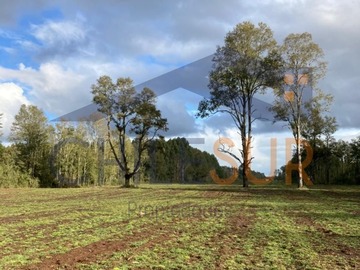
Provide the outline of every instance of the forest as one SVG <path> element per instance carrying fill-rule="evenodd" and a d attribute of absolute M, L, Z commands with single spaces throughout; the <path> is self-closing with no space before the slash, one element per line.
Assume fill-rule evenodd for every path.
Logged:
<path fill-rule="evenodd" d="M 73 187 L 101 185 L 123 185 L 122 173 L 119 169 L 112 155 L 109 144 L 104 138 L 106 133 L 106 124 L 104 120 L 71 122 L 64 121 L 53 124 L 47 119 L 42 111 L 33 105 L 23 105 L 15 118 L 9 140 L 13 144 L 6 146 L 0 145 L 0 187 Z M 162 136 L 150 142 L 142 161 L 140 171 L 135 177 L 135 183 L 214 183 L 208 174 L 210 170 L 215 169 L 220 177 L 226 177 L 232 172 L 230 167 L 220 166 L 215 156 L 192 147 L 185 138 L 174 138 L 166 140 Z M 316 184 L 360 184 L 360 137 L 350 141 L 336 140 L 328 134 L 304 134 L 311 144 L 314 151 L 313 160 L 306 170 Z M 285 164 L 277 169 L 274 183 L 285 184 Z M 126 142 L 131 167 L 134 162 L 134 143 L 129 136 Z M 261 173 L 256 173 L 260 178 L 265 176 Z M 241 183 L 241 176 L 235 183 Z M 298 175 L 294 174 L 295 180 Z"/>

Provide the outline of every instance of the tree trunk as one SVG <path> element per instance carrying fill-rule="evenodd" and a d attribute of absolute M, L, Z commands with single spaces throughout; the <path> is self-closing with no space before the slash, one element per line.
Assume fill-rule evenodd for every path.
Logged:
<path fill-rule="evenodd" d="M 326 162 L 325 160 L 326 164 L 325 166 L 326 174 L 326 184 L 328 184 L 329 186 L 330 182 L 330 173 L 331 163 L 331 159 L 330 159 Z M 330 140 L 328 136 L 326 139 L 326 148 L 328 151 L 329 147 L 329 140 Z"/>
<path fill-rule="evenodd" d="M 245 139 L 245 141 L 243 144 L 243 148 L 245 149 L 243 155 L 243 166 L 242 170 L 243 182 L 243 187 L 246 188 L 249 186 L 248 179 L 247 174 L 248 176 L 248 171 L 250 166 L 249 155 L 249 143 L 248 139 Z"/>
<path fill-rule="evenodd" d="M 300 129 L 299 125 L 297 128 L 297 133 L 296 144 L 298 160 L 298 166 L 299 180 L 298 187 L 301 188 L 303 187 L 302 167 L 301 147 Z"/>
<path fill-rule="evenodd" d="M 243 181 L 243 186 L 244 188 L 248 188 L 249 187 L 248 180 L 246 172 L 246 170 L 244 167 L 242 171 Z"/>
<path fill-rule="evenodd" d="M 130 187 L 130 183 L 131 175 L 129 174 L 125 174 L 125 182 L 124 186 L 125 188 L 129 188 Z"/>
<path fill-rule="evenodd" d="M 328 184 L 329 186 L 330 182 L 330 167 L 327 163 L 326 168 L 326 184 Z"/>

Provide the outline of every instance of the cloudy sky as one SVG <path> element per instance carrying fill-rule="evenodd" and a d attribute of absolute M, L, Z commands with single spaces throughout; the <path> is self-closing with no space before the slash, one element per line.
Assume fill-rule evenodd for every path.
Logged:
<path fill-rule="evenodd" d="M 46 0 L 5 0 L 0 2 L 0 112 L 4 114 L 2 121 L 6 135 L 21 104 L 34 104 L 43 109 L 48 117 L 52 119 L 87 105 L 91 102 L 90 87 L 100 75 L 109 75 L 114 78 L 130 76 L 138 84 L 212 54 L 218 45 L 222 45 L 224 37 L 236 24 L 248 20 L 254 23 L 265 22 L 273 29 L 275 38 L 280 42 L 290 33 L 310 32 L 315 40 L 324 50 L 328 66 L 327 77 L 319 84 L 323 90 L 334 95 L 332 113 L 337 119 L 340 128 L 336 134 L 338 138 L 350 139 L 360 135 L 360 105 L 360 68 L 359 64 L 360 54 L 360 2 L 348 0 L 341 1 L 273 0 L 253 1 L 237 0 L 217 1 L 213 0 L 201 1 L 132 1 L 110 0 L 103 1 L 73 0 L 54 1 Z M 216 116 L 206 121 L 200 121 L 193 116 L 202 97 L 181 88 L 159 97 L 159 106 L 169 121 L 171 136 L 205 137 L 205 145 L 196 146 L 211 152 L 214 141 L 221 136 L 231 137 L 237 145 L 239 139 L 230 121 L 226 121 L 221 117 Z M 269 143 L 271 137 L 277 137 L 279 146 L 279 167 L 282 163 L 283 139 L 292 135 L 281 126 L 258 121 L 255 132 L 257 137 L 253 151 L 255 158 L 253 168 L 266 172 L 269 162 Z"/>

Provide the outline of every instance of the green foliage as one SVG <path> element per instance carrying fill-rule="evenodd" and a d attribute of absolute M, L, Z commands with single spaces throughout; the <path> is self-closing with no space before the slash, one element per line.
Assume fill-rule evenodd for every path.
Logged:
<path fill-rule="evenodd" d="M 234 156 L 239 162 L 242 169 L 243 183 L 244 187 L 248 186 L 246 172 L 250 168 L 251 158 L 250 153 L 252 137 L 252 124 L 254 120 L 253 98 L 256 93 L 263 92 L 266 88 L 278 86 L 282 78 L 282 60 L 278 51 L 278 47 L 271 30 L 265 23 L 259 23 L 257 27 L 248 21 L 238 25 L 230 32 L 225 36 L 225 45 L 217 49 L 213 60 L 214 64 L 209 76 L 210 80 L 209 88 L 211 89 L 210 98 L 200 102 L 198 116 L 205 117 L 215 113 L 226 113 L 230 115 L 241 136 L 242 147 L 241 151 L 241 158 Z M 229 154 L 224 148 L 222 151 Z"/>
<path fill-rule="evenodd" d="M 140 93 L 136 93 L 132 80 L 129 78 L 118 78 L 114 84 L 109 76 L 101 76 L 92 87 L 93 100 L 98 106 L 99 111 L 107 116 L 108 140 L 112 152 L 117 163 L 125 178 L 125 186 L 130 187 L 130 179 L 139 172 L 141 166 L 142 158 L 149 142 L 154 138 L 159 130 L 167 130 L 167 120 L 161 117 L 161 112 L 157 109 L 155 104 L 156 98 L 155 93 L 151 90 L 145 87 Z M 127 154 L 126 140 L 127 136 L 135 135 L 135 165 L 131 166 L 129 157 Z M 115 125 L 116 134 L 119 145 L 118 150 L 114 145 L 112 139 L 112 129 L 111 124 Z"/>
<path fill-rule="evenodd" d="M 308 72 L 311 77 L 310 84 L 315 88 L 319 80 L 325 76 L 326 72 L 327 64 L 324 60 L 324 53 L 320 46 L 314 42 L 310 33 L 305 32 L 300 34 L 289 34 L 285 39 L 282 46 L 281 45 L 282 56 L 285 62 L 286 68 L 290 71 L 295 75 L 295 87 L 299 87 L 297 75 L 300 75 L 304 70 Z"/>
<path fill-rule="evenodd" d="M 185 138 L 177 138 L 166 141 L 163 139 L 154 140 L 148 147 L 148 158 L 145 165 L 147 174 L 149 175 L 149 179 L 151 183 L 211 183 L 212 181 L 209 175 L 211 169 L 221 170 L 217 160 L 214 155 L 210 155 L 209 153 L 197 149 L 190 146 L 188 142 Z"/>
<path fill-rule="evenodd" d="M 323 135 L 323 137 L 318 139 L 315 143 L 309 138 L 309 141 L 313 148 L 313 159 L 309 166 L 305 168 L 305 170 L 315 185 L 315 186 L 324 184 L 351 185 L 360 185 L 360 180 L 359 167 L 360 161 L 360 148 L 359 146 L 360 136 L 350 141 L 336 140 L 330 136 L 327 140 L 327 135 Z M 276 173 L 275 183 L 285 184 L 285 166 L 282 166 Z M 296 152 L 293 154 L 292 163 L 297 163 L 298 161 Z M 298 180 L 298 175 L 294 170 L 292 173 L 292 179 Z M 306 151 L 302 151 L 302 159 L 304 160 L 306 156 Z"/>
<path fill-rule="evenodd" d="M 275 94 L 277 99 L 272 109 L 277 120 L 287 121 L 295 134 L 298 129 L 302 129 L 306 116 L 306 110 L 303 109 L 306 105 L 308 110 L 315 106 L 318 114 L 327 109 L 332 97 L 328 95 L 324 95 L 320 90 L 312 100 L 303 100 L 304 92 L 310 84 L 313 89 L 316 89 L 318 80 L 325 76 L 326 70 L 326 62 L 323 60 L 324 56 L 323 50 L 317 44 L 313 42 L 311 34 L 307 33 L 301 34 L 291 34 L 286 37 L 284 43 L 281 47 L 282 57 L 283 58 L 286 72 L 289 77 L 285 79 L 285 83 L 276 88 Z M 284 98 L 286 92 L 290 94 L 288 98 Z M 326 101 L 326 104 L 322 104 L 321 101 Z"/>
<path fill-rule="evenodd" d="M 8 147 L 1 150 L 0 155 L 0 187 L 6 187 L 4 188 L 15 187 L 39 187 L 38 179 L 31 177 L 27 172 L 23 172 L 15 163 L 16 153 L 16 147 Z"/>
<path fill-rule="evenodd" d="M 62 187 L 65 186 L 77 186 L 94 184 L 96 180 L 95 170 L 97 169 L 97 147 L 96 143 L 91 143 L 90 130 L 81 122 L 76 126 L 71 125 L 68 123 L 59 122 L 56 126 L 56 137 L 52 160 L 53 172 L 55 175 L 58 185 Z"/>
<path fill-rule="evenodd" d="M 323 116 L 317 111 L 310 110 L 312 111 L 306 121 L 308 122 L 303 130 L 303 136 L 310 144 L 313 150 L 313 156 L 312 161 L 307 170 L 312 179 L 316 180 L 317 183 L 325 184 L 330 182 L 330 171 L 332 164 L 333 158 L 331 152 L 331 145 L 335 140 L 332 134 L 336 131 L 337 127 L 335 118 L 327 115 Z"/>
<path fill-rule="evenodd" d="M 259 23 L 258 28 L 249 22 L 245 22 L 236 26 L 233 31 L 229 32 L 225 38 L 225 45 L 218 48 L 213 59 L 214 63 L 213 69 L 210 73 L 210 82 L 211 96 L 209 100 L 203 100 L 199 105 L 199 116 L 205 117 L 218 112 L 224 112 L 229 113 L 238 128 L 243 125 L 239 114 L 244 110 L 247 113 L 248 108 L 252 106 L 252 98 L 254 94 L 269 87 L 273 87 L 279 83 L 281 79 L 279 72 L 281 68 L 282 62 L 277 50 L 277 45 L 270 28 L 265 23 Z M 245 117 L 244 121 L 248 118 Z"/>
<path fill-rule="evenodd" d="M 18 153 L 16 148 L 11 146 L 7 147 L 3 146 L 0 140 L 0 188 L 19 187 L 38 187 L 38 179 L 30 176 L 27 172 L 23 172 L 19 166 L 15 162 Z M 1 133 L 2 125 L 1 120 L 0 122 L 0 138 L 2 135 L 2 131 Z M 0 120 L 2 119 L 2 114 L 0 114 Z"/>
<path fill-rule="evenodd" d="M 322 119 L 322 113 L 327 110 L 332 100 L 331 95 L 326 95 L 318 89 L 314 91 L 312 100 L 304 100 L 305 90 L 316 89 L 317 83 L 326 74 L 326 63 L 323 59 L 324 55 L 323 51 L 320 46 L 313 41 L 310 33 L 303 33 L 301 34 L 289 34 L 285 39 L 281 49 L 282 56 L 286 73 L 284 83 L 275 89 L 275 93 L 276 99 L 271 110 L 275 115 L 275 119 L 281 121 L 285 121 L 288 125 L 293 134 L 296 144 L 296 151 L 299 169 L 299 187 L 303 187 L 301 145 L 301 137 L 304 132 L 310 134 L 314 135 L 325 128 L 319 126 L 320 122 L 313 122 L 312 120 Z"/>
<path fill-rule="evenodd" d="M 39 178 L 41 186 L 50 186 L 52 181 L 48 164 L 50 150 L 50 143 L 49 138 L 53 128 L 48 124 L 47 119 L 42 111 L 35 106 L 31 105 L 22 105 L 12 125 L 9 140 L 13 142 L 18 152 L 16 159 L 16 163 L 24 173 L 29 173 L 32 178 Z"/>
<path fill-rule="evenodd" d="M 1 138 L 3 134 L 2 129 L 3 128 L 1 120 L 3 115 L 4 114 L 0 113 L 0 138 Z"/>

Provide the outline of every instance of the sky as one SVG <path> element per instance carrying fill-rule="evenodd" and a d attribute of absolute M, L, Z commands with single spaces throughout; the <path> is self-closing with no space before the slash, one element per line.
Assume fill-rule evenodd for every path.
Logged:
<path fill-rule="evenodd" d="M 115 79 L 119 77 L 131 77 L 136 85 L 214 53 L 218 45 L 222 46 L 225 35 L 239 23 L 250 21 L 255 24 L 264 21 L 273 31 L 276 39 L 280 44 L 288 34 L 308 32 L 324 51 L 328 67 L 327 76 L 318 84 L 322 90 L 335 96 L 330 113 L 336 117 L 339 127 L 335 137 L 348 140 L 360 135 L 360 88 L 360 50 L 360 1 L 301 0 L 225 1 L 208 0 L 204 1 L 132 1 L 110 0 L 103 1 L 73 0 L 52 1 L 48 0 L 1 0 L 0 5 L 0 111 L 4 128 L 2 141 L 6 141 L 14 117 L 22 104 L 34 104 L 43 110 L 50 120 L 92 103 L 90 89 L 99 76 L 108 75 Z M 224 116 L 214 116 L 210 119 L 200 120 L 194 117 L 198 103 L 203 97 L 181 88 L 158 97 L 158 105 L 169 122 L 170 130 L 166 137 L 181 136 L 192 138 L 205 138 L 205 144 L 193 146 L 212 152 L 213 143 L 220 137 L 230 137 L 236 145 L 240 145 L 240 139 L 231 121 Z M 278 138 L 278 166 L 284 162 L 284 139 L 292 135 L 284 125 L 257 121 L 254 131 L 254 169 L 268 173 L 270 150 L 270 138 Z M 267 95 L 259 98 L 267 102 L 272 98 Z"/>

